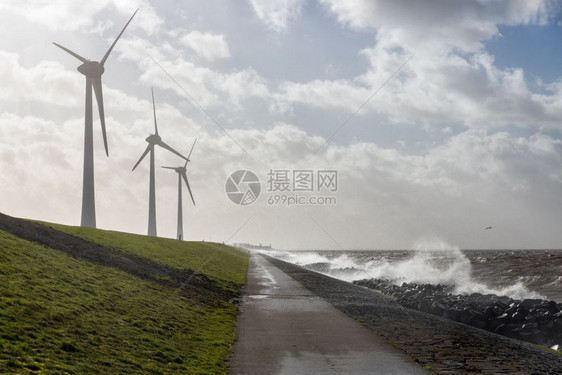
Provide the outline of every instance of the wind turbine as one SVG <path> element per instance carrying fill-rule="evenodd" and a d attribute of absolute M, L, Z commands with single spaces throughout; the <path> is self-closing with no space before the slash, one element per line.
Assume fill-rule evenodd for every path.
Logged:
<path fill-rule="evenodd" d="M 162 168 L 174 170 L 178 175 L 178 208 L 177 231 L 177 239 L 181 241 L 183 238 L 183 229 L 182 206 L 182 178 L 184 182 L 185 182 L 193 203 L 195 206 L 195 203 L 189 183 L 187 178 L 186 171 L 187 163 L 190 162 L 190 157 L 192 152 L 195 145 L 196 140 L 195 140 L 190 151 L 183 167 L 171 167 L 163 166 Z"/>
<path fill-rule="evenodd" d="M 76 69 L 86 77 L 85 121 L 84 153 L 83 176 L 83 188 L 82 203 L 81 226 L 86 227 L 96 227 L 94 175 L 93 134 L 92 86 L 95 93 L 98 106 L 102 133 L 106 155 L 109 156 L 108 151 L 105 122 L 103 99 L 101 77 L 105 70 L 104 65 L 112 50 L 119 39 L 135 15 L 138 11 L 138 8 L 131 17 L 121 32 L 100 61 L 91 61 L 64 47 L 58 44 L 53 42 L 53 44 L 70 54 L 83 63 Z"/>
<path fill-rule="evenodd" d="M 168 150 L 185 160 L 188 161 L 186 157 L 172 148 L 164 142 L 162 140 L 158 133 L 158 129 L 157 124 L 155 108 L 154 94 L 152 89 L 152 95 L 154 118 L 155 134 L 149 135 L 146 139 L 148 146 L 132 169 L 134 171 L 138 165 L 150 151 L 150 171 L 149 194 L 149 207 L 148 230 L 148 236 L 157 236 L 156 223 L 155 187 L 155 172 L 154 149 L 156 145 Z"/>

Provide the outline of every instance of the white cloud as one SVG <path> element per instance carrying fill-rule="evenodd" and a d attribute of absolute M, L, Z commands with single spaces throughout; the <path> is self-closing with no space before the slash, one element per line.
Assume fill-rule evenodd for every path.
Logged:
<path fill-rule="evenodd" d="M 248 0 L 257 17 L 269 28 L 278 32 L 283 32 L 288 28 L 289 24 L 300 16 L 303 4 L 303 0 Z"/>
<path fill-rule="evenodd" d="M 344 2 L 323 0 L 323 4 L 344 24 L 356 29 L 373 30 L 377 39 L 373 47 L 360 52 L 370 63 L 370 70 L 354 79 L 331 81 L 314 80 L 305 83 L 283 82 L 274 90 L 277 108 L 289 108 L 295 103 L 322 108 L 346 108 L 351 114 L 406 61 L 411 57 L 409 62 L 361 112 L 384 114 L 393 123 L 450 123 L 476 127 L 501 127 L 508 126 L 561 128 L 560 122 L 555 119 L 562 113 L 559 86 L 549 86 L 556 94 L 547 96 L 533 92 L 527 85 L 525 73 L 521 68 L 499 70 L 494 63 L 494 57 L 484 50 L 484 41 L 498 35 L 498 25 L 543 24 L 551 17 L 550 11 L 555 3 L 548 1 L 504 1 L 484 2 L 475 0 L 466 2 L 460 8 L 456 2 L 429 1 L 377 1 L 357 0 Z"/>
<path fill-rule="evenodd" d="M 226 134 L 202 129 L 174 108 L 157 100 L 157 114 L 162 138 L 180 151 L 187 150 L 194 138 L 198 139 L 188 173 L 198 206 L 185 211 L 191 238 L 201 239 L 211 231 L 215 240 L 226 240 L 251 213 L 229 203 L 224 194 L 224 181 L 229 174 L 243 166 L 256 172 L 264 181 L 264 195 L 269 168 L 337 169 L 339 174 L 338 205 L 333 207 L 272 207 L 263 199 L 250 208 L 260 216 L 233 241 L 245 238 L 291 247 L 314 247 L 321 243 L 331 244 L 308 217 L 317 218 L 344 247 L 408 247 L 420 237 L 430 234 L 441 236 L 461 246 L 488 247 L 551 246 L 562 239 L 552 227 L 562 211 L 562 199 L 558 196 L 562 185 L 562 141 L 541 134 L 519 139 L 508 134 L 471 130 L 455 136 L 423 155 L 416 156 L 364 142 L 325 148 L 313 159 L 307 159 L 324 141 L 290 124 L 280 123 L 267 130 L 231 130 L 230 134 L 255 158 L 249 159 Z M 15 215 L 72 223 L 70 211 L 79 214 L 82 123 L 81 117 L 61 125 L 37 118 L 3 114 L 0 118 L 0 166 L 3 196 L 8 204 L 5 212 Z M 145 110 L 132 125 L 111 117 L 111 158 L 103 157 L 98 129 L 95 134 L 98 216 L 101 227 L 143 233 L 145 229 L 148 166 L 145 161 L 133 174 L 130 169 L 145 147 L 144 138 L 153 130 L 150 103 L 143 103 Z M 173 236 L 176 189 L 176 178 L 158 169 L 157 181 L 160 234 Z M 475 237 L 474 231 L 480 231 L 483 223 L 494 226 L 497 239 Z M 175 165 L 177 158 L 159 149 L 156 156 L 158 165 Z M 278 231 L 278 224 L 292 227 L 292 238 L 287 238 Z M 23 186 L 29 204 L 21 205 L 22 191 L 15 186 Z M 197 217 L 196 223 L 187 218 Z"/>
<path fill-rule="evenodd" d="M 219 72 L 205 66 L 193 63 L 168 41 L 164 41 L 158 46 L 137 40 L 137 52 L 133 53 L 126 40 L 122 48 L 132 62 L 146 60 L 146 51 L 157 58 L 194 98 L 205 107 L 220 103 L 237 109 L 250 98 L 258 99 L 275 114 L 292 113 L 295 104 L 321 109 L 343 109 L 353 113 L 411 56 L 410 62 L 360 111 L 360 115 L 372 113 L 381 114 L 392 123 L 447 123 L 479 128 L 488 128 L 510 126 L 552 128 L 560 128 L 559 118 L 562 110 L 562 86 L 549 85 L 552 95 L 536 94 L 527 86 L 525 74 L 521 69 L 498 69 L 494 64 L 494 58 L 484 50 L 482 42 L 497 34 L 497 24 L 542 23 L 549 17 L 547 2 L 504 2 L 482 3 L 474 0 L 461 9 L 452 3 L 440 8 L 441 2 L 427 1 L 423 6 L 415 2 L 408 6 L 386 1 L 371 2 L 367 1 L 333 2 L 326 0 L 323 4 L 337 15 L 343 23 L 358 27 L 372 29 L 376 34 L 376 44 L 361 51 L 361 56 L 370 62 L 370 70 L 354 78 L 334 80 L 314 80 L 303 83 L 269 80 L 251 68 L 228 72 Z M 213 58 L 228 50 L 228 46 L 214 48 L 222 45 L 223 36 L 194 32 L 188 35 L 193 47 Z M 150 61 L 138 64 L 146 70 L 141 79 L 154 85 L 156 77 L 162 77 L 162 72 Z M 169 80 L 159 80 L 161 86 L 173 89 L 183 95 Z M 203 49 L 200 41 L 206 39 L 209 48 Z"/>
<path fill-rule="evenodd" d="M 180 97 L 185 98 L 185 93 L 147 56 L 152 56 L 199 104 L 206 108 L 211 106 L 228 107 L 235 110 L 240 109 L 242 103 L 251 98 L 258 98 L 268 103 L 271 99 L 271 83 L 250 67 L 245 69 L 226 72 L 218 71 L 202 65 L 198 65 L 187 58 L 178 53 L 176 48 L 167 43 L 157 46 L 151 43 L 140 40 L 133 40 L 123 43 L 121 59 L 126 60 L 138 65 L 143 72 L 139 79 L 149 86 L 155 86 L 175 91 Z"/>
<path fill-rule="evenodd" d="M 412 156 L 390 149 L 382 149 L 373 144 L 360 143 L 346 147 L 332 147 L 323 154 L 327 164 L 339 170 L 341 185 L 338 196 L 340 215 L 354 218 L 355 227 L 349 234 L 335 229 L 331 233 L 348 248 L 355 237 L 370 237 L 366 242 L 378 243 L 377 247 L 407 247 L 418 238 L 429 233 L 449 239 L 462 246 L 523 248 L 540 244 L 547 247 L 557 246 L 552 232 L 562 201 L 557 192 L 562 186 L 560 178 L 562 174 L 562 141 L 538 133 L 528 138 L 517 138 L 505 133 L 490 134 L 471 130 L 453 137 L 445 143 L 422 156 Z M 497 237 L 481 237 L 479 234 L 485 222 L 498 227 Z M 345 223 L 332 218 L 335 228 Z"/>
<path fill-rule="evenodd" d="M 363 87 L 357 86 L 350 82 L 344 80 L 338 81 L 315 80 L 304 84 L 286 81 L 281 83 L 276 94 L 277 100 L 282 103 L 287 103 L 281 106 L 286 106 L 295 103 L 303 103 L 310 106 L 321 108 L 334 108 L 357 109 L 371 94 L 370 90 Z"/>
<path fill-rule="evenodd" d="M 66 108 L 62 111 L 71 114 L 82 113 L 84 104 L 84 89 L 85 77 L 77 71 L 69 70 L 59 63 L 45 60 L 40 62 L 36 66 L 27 67 L 21 66 L 18 54 L 0 51 L 0 80 L 5 84 L 0 96 L 1 101 L 0 110 L 11 110 L 17 112 L 16 108 L 21 107 L 21 112 L 33 107 L 46 105 L 49 107 L 45 111 L 57 119 L 61 116 L 61 107 Z M 149 106 L 149 101 L 144 102 L 106 84 L 103 80 L 103 92 L 106 116 L 111 116 L 113 112 L 130 113 L 138 113 L 140 108 Z M 94 98 L 94 106 L 95 118 L 97 115 L 97 104 Z M 23 103 L 27 103 L 28 107 L 23 107 Z"/>
<path fill-rule="evenodd" d="M 47 61 L 42 61 L 33 67 L 27 68 L 20 65 L 18 54 L 0 51 L 0 80 L 3 84 L 3 89 L 0 93 L 0 98 L 6 102 L 18 102 L 39 101 L 62 106 L 75 106 L 83 100 L 79 99 L 78 93 L 83 91 L 83 84 L 84 80 L 79 80 L 81 74 L 72 72 L 65 69 L 63 65 L 57 62 Z"/>
<path fill-rule="evenodd" d="M 4 212 L 16 212 L 22 216 L 65 221 L 68 210 L 72 209 L 72 205 L 79 202 L 78 189 L 72 189 L 73 179 L 79 176 L 80 166 L 73 161 L 79 160 L 79 155 L 73 147 L 60 147 L 71 145 L 73 140 L 79 137 L 81 126 L 72 120 L 61 124 L 31 116 L 22 117 L 8 113 L 1 113 L 0 118 L 0 183 L 4 200 Z M 62 201 L 53 197 L 65 197 Z"/>
<path fill-rule="evenodd" d="M 237 141 L 260 159 L 248 160 L 226 136 L 205 139 L 199 166 L 213 175 L 213 181 L 207 180 L 204 186 L 215 186 L 215 200 L 220 201 L 225 177 L 242 165 L 262 177 L 264 196 L 250 211 L 237 210 L 242 216 L 257 212 L 264 227 L 253 231 L 258 223 L 253 223 L 245 230 L 261 240 L 301 248 L 326 242 L 333 246 L 308 217 L 313 216 L 325 223 L 333 237 L 345 247 L 405 248 L 429 233 L 446 238 L 462 247 L 503 247 L 554 246 L 561 236 L 552 232 L 562 206 L 562 200 L 557 192 L 562 188 L 562 141 L 539 133 L 527 138 L 516 138 L 504 132 L 490 134 L 481 130 L 470 130 L 453 137 L 424 155 L 416 156 L 364 142 L 326 148 L 313 159 L 307 157 L 324 142 L 322 138 L 313 137 L 290 124 L 279 124 L 268 130 L 239 130 L 231 132 Z M 340 186 L 336 194 L 339 204 L 334 207 L 275 207 L 267 204 L 266 180 L 269 169 L 326 169 L 338 169 Z M 497 237 L 480 237 L 482 229 L 489 223 L 496 228 Z M 292 238 L 282 238 L 273 223 L 291 228 Z M 217 205 L 216 211 L 231 212 L 232 207 Z M 210 165 L 220 165 L 220 169 L 211 170 Z M 199 182 L 205 181 L 205 177 L 198 175 Z"/>
<path fill-rule="evenodd" d="M 15 0 L 7 0 L 0 3 L 0 11 L 11 13 L 24 17 L 31 22 L 47 27 L 53 30 L 64 30 L 68 31 L 85 30 L 92 32 L 97 32 L 108 29 L 111 25 L 107 24 L 108 20 L 96 20 L 96 14 L 106 9 L 116 9 L 121 15 L 130 17 L 136 9 L 140 8 L 135 24 L 131 28 L 140 28 L 150 34 L 155 33 L 164 21 L 156 13 L 147 0 L 99 0 L 80 3 L 70 0 L 55 0 L 46 2 L 41 0 L 32 0 L 23 2 Z M 115 19 L 112 26 L 121 29 L 128 18 L 122 18 L 119 22 Z"/>
<path fill-rule="evenodd" d="M 230 52 L 224 36 L 210 33 L 203 33 L 199 31 L 192 31 L 180 39 L 181 43 L 189 47 L 201 56 L 210 61 L 217 59 L 230 57 Z"/>
<path fill-rule="evenodd" d="M 357 29 L 374 29 L 385 38 L 390 38 L 409 50 L 416 51 L 425 50 L 435 43 L 452 46 L 472 52 L 482 47 L 481 42 L 499 33 L 496 25 L 542 24 L 549 18 L 549 11 L 555 3 L 549 0 L 508 0 L 490 1 L 474 0 L 464 1 L 461 5 L 451 1 L 429 0 L 422 1 L 408 0 L 352 0 L 348 1 L 320 0 L 338 19 L 341 23 Z"/>

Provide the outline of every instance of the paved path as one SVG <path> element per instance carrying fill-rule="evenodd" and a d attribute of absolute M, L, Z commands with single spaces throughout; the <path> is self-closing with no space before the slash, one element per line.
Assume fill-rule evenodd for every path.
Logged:
<path fill-rule="evenodd" d="M 285 374 L 289 375 L 308 374 L 427 374 L 427 372 L 403 353 L 392 347 L 370 330 L 313 294 L 258 254 L 251 255 L 248 273 L 248 279 L 238 324 L 238 340 L 235 345 L 230 365 L 230 375 L 238 375 Z"/>

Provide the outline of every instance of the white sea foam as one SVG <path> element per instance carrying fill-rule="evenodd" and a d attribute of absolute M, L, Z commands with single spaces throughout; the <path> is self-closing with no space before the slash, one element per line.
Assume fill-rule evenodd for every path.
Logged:
<path fill-rule="evenodd" d="M 329 257 L 321 252 L 315 251 L 283 252 L 285 251 L 266 252 L 270 255 L 301 266 L 310 266 L 320 263 L 326 264 L 329 270 L 325 274 L 347 281 L 351 281 L 368 278 L 390 279 L 397 284 L 405 282 L 423 284 L 438 284 L 455 286 L 454 293 L 461 294 L 479 293 L 506 296 L 516 299 L 535 298 L 547 298 L 537 293 L 529 290 L 522 281 L 502 288 L 493 288 L 478 281 L 473 277 L 471 263 L 469 259 L 458 247 L 452 246 L 439 239 L 421 240 L 415 245 L 413 255 L 405 259 L 396 261 L 382 257 L 374 257 L 366 262 L 355 259 L 347 253 Z"/>

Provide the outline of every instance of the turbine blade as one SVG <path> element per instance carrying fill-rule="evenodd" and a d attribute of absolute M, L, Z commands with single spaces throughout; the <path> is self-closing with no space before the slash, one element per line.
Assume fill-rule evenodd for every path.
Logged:
<path fill-rule="evenodd" d="M 86 63 L 88 60 L 74 52 L 66 48 L 61 45 L 54 42 L 53 43 L 54 45 L 60 48 L 70 54 L 84 63 Z"/>
<path fill-rule="evenodd" d="M 193 203 L 195 206 L 195 202 L 192 193 L 187 177 L 185 173 L 182 173 L 181 175 L 186 184 L 190 195 Z"/>
<path fill-rule="evenodd" d="M 173 167 L 163 166 L 161 168 L 174 170 L 177 168 Z"/>
<path fill-rule="evenodd" d="M 184 166 L 186 166 L 188 161 L 191 161 L 189 160 L 195 145 L 197 139 L 195 139 L 191 149 L 189 153 L 186 161 L 186 165 Z"/>
<path fill-rule="evenodd" d="M 103 67 L 105 62 L 109 56 L 112 50 L 119 39 L 129 24 L 138 11 L 140 9 L 137 9 L 131 17 L 121 32 L 117 37 L 104 56 L 100 62 L 101 66 Z"/>
<path fill-rule="evenodd" d="M 152 96 L 153 105 L 154 121 L 155 131 L 155 135 L 158 135 L 158 130 L 156 116 L 155 108 L 155 104 L 153 88 L 151 88 Z"/>
<path fill-rule="evenodd" d="M 182 159 L 187 160 L 187 158 L 180 153 L 175 150 L 168 145 L 164 142 L 161 139 L 157 144 L 161 147 L 166 149 L 182 158 Z"/>
<path fill-rule="evenodd" d="M 102 132 L 105 150 L 107 156 L 109 156 L 108 151 L 108 145 L 107 141 L 105 121 L 104 110 L 103 98 L 101 78 L 102 77 L 92 78 L 93 82 L 93 86 L 98 106 Z"/>
<path fill-rule="evenodd" d="M 132 170 L 134 171 L 138 165 L 153 147 L 153 146 L 149 144 L 139 159 L 135 165 Z"/>

